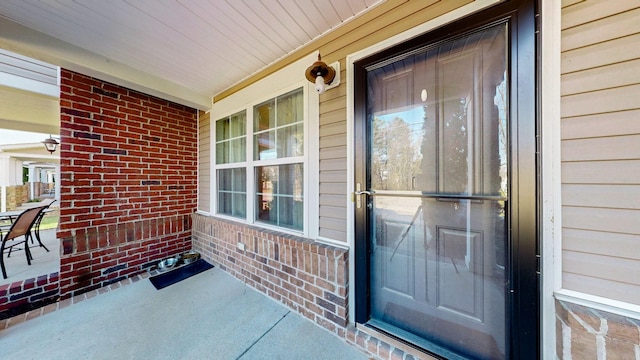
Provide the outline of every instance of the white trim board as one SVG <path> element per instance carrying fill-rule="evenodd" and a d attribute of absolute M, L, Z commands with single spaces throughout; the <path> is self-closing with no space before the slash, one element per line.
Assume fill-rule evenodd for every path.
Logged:
<path fill-rule="evenodd" d="M 554 295 L 555 299 L 563 302 L 567 302 L 610 313 L 633 319 L 640 320 L 640 306 L 619 301 L 565 289 L 562 289 L 555 292 Z"/>
<path fill-rule="evenodd" d="M 310 174 L 317 174 L 319 167 L 319 96 L 314 89 L 314 85 L 304 78 L 305 69 L 317 60 L 318 52 L 316 51 L 240 90 L 214 103 L 210 112 L 212 146 L 211 144 L 211 187 L 210 200 L 211 206 L 210 213 L 215 217 L 297 236 L 305 237 L 322 242 L 331 243 L 318 238 L 319 229 L 319 184 L 317 179 L 312 178 Z M 253 125 L 253 106 L 270 99 L 296 89 L 303 88 L 307 124 L 305 128 L 305 156 L 306 160 L 304 172 L 306 186 L 304 190 L 305 202 L 304 231 L 299 231 L 278 227 L 253 221 L 253 210 L 247 207 L 247 220 L 244 220 L 218 214 L 216 208 L 216 177 L 215 170 L 219 168 L 215 164 L 215 122 L 219 119 L 247 109 L 247 134 L 251 133 L 248 128 Z M 250 180 L 247 185 L 247 194 L 256 193 Z M 248 140 L 248 154 L 253 154 L 252 140 Z M 249 164 L 249 159 L 243 164 Z M 247 176 L 251 176 L 248 171 Z"/>
<path fill-rule="evenodd" d="M 561 268 L 562 250 L 561 237 L 562 231 L 561 216 L 562 212 L 561 181 L 561 125 L 560 104 L 561 64 L 561 0 L 546 0 L 541 2 L 540 12 L 545 16 L 540 16 L 541 48 L 540 60 L 541 88 L 546 90 L 540 93 L 541 150 L 541 194 L 542 198 L 541 207 L 541 274 L 541 335 L 541 354 L 544 359 L 551 359 L 556 357 L 556 348 L 555 302 L 553 296 L 554 291 L 560 289 L 562 280 Z"/>

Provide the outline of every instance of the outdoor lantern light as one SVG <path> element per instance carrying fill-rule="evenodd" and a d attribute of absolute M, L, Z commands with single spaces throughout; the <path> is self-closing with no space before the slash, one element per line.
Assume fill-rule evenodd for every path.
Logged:
<path fill-rule="evenodd" d="M 51 137 L 41 142 L 44 144 L 44 145 L 47 151 L 49 151 L 52 155 L 55 151 L 57 147 L 57 146 L 59 143 L 54 139 L 50 136 Z"/>
<path fill-rule="evenodd" d="M 318 94 L 322 94 L 325 90 L 327 85 L 331 84 L 334 79 L 336 75 L 336 70 L 331 66 L 329 66 L 321 60 L 321 56 L 322 55 L 318 54 L 318 61 L 314 62 L 311 66 L 306 69 L 305 74 L 307 80 L 315 84 L 315 89 Z"/>

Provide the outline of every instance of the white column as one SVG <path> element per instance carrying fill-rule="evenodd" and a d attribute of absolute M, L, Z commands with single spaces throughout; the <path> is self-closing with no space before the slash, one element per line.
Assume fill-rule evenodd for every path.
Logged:
<path fill-rule="evenodd" d="M 8 171 L 0 171 L 0 211 L 7 211 L 7 197 L 6 188 L 8 185 L 9 180 L 9 176 Z M 9 159 L 6 155 L 4 156 L 0 155 L 0 169 L 9 169 Z"/>
<path fill-rule="evenodd" d="M 35 182 L 38 177 L 37 178 L 35 169 L 36 170 L 34 165 L 29 165 L 29 175 L 30 199 L 36 198 L 35 197 Z"/>

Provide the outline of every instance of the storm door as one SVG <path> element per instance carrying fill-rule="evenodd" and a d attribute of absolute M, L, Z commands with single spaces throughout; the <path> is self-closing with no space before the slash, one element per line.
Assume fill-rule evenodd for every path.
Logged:
<path fill-rule="evenodd" d="M 366 291 L 358 291 L 358 312 L 358 321 L 447 358 L 503 359 L 511 357 L 512 323 L 517 316 L 510 310 L 514 305 L 511 279 L 518 271 L 512 258 L 514 236 L 510 232 L 511 192 L 514 142 L 510 51 L 510 22 L 502 21 L 364 66 L 359 79 L 366 84 L 362 133 L 364 138 L 359 159 L 365 164 L 361 176 L 356 176 L 355 193 L 356 210 L 364 220 L 356 223 L 356 233 L 367 235 L 358 240 L 357 280 L 366 279 Z"/>

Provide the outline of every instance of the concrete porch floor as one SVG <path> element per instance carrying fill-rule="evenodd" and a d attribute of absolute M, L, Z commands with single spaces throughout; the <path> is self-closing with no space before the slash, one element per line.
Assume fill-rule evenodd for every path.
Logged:
<path fill-rule="evenodd" d="M 146 276 L 140 276 L 126 281 L 126 287 L 115 284 L 108 289 L 87 294 L 56 304 L 0 322 L 0 341 L 1 357 L 11 359 L 241 359 L 367 359 L 366 355 L 336 336 L 215 267 L 192 277 L 157 291 Z"/>

